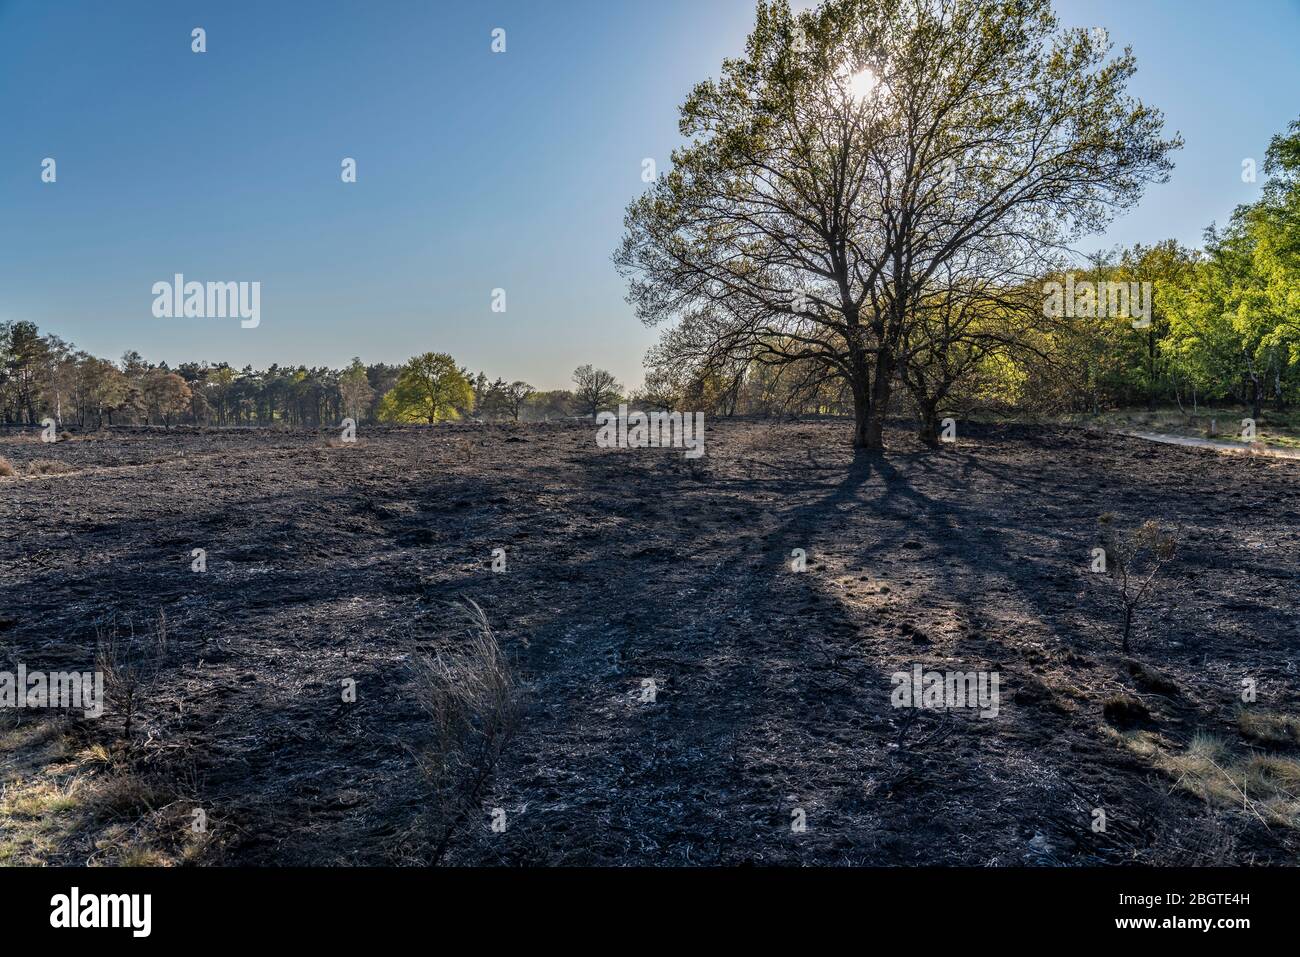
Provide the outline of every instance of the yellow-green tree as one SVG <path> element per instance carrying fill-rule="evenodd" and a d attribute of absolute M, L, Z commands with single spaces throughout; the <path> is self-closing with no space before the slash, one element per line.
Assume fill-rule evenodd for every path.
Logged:
<path fill-rule="evenodd" d="M 1238 208 L 1225 228 L 1206 231 L 1206 259 L 1197 265 L 1188 282 L 1176 285 L 1165 294 L 1170 322 L 1170 350 L 1176 368 L 1209 393 L 1234 394 L 1249 403 L 1252 417 L 1259 419 L 1265 390 L 1271 388 L 1279 408 L 1294 391 L 1300 364 L 1300 218 L 1300 120 L 1272 139 L 1264 168 L 1269 175 L 1261 201 Z"/>
<path fill-rule="evenodd" d="M 421 422 L 432 424 L 439 420 L 456 420 L 473 403 L 473 388 L 449 354 L 429 352 L 412 358 L 404 365 L 394 388 L 383 397 L 378 408 L 378 419 L 388 422 Z"/>
<path fill-rule="evenodd" d="M 370 385 L 366 368 L 359 358 L 354 357 L 350 366 L 339 375 L 338 385 L 342 406 L 345 414 L 358 420 L 364 418 L 363 411 L 373 399 L 374 391 Z"/>

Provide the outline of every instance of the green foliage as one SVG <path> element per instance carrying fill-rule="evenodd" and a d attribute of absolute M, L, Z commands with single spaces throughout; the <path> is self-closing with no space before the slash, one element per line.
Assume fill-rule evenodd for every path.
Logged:
<path fill-rule="evenodd" d="M 535 420 L 563 418 L 574 414 L 576 403 L 573 393 L 568 390 L 550 390 L 531 394 L 524 405 L 524 413 L 527 418 Z"/>
<path fill-rule="evenodd" d="M 1263 396 L 1270 391 L 1280 406 L 1300 387 L 1300 187 L 1300 124 L 1299 120 L 1270 143 L 1265 168 L 1269 178 L 1259 202 L 1237 208 L 1225 229 L 1209 228 L 1206 233 L 1206 258 L 1195 266 L 1186 282 L 1172 285 L 1162 298 L 1171 321 L 1166 349 L 1174 369 L 1196 385 L 1201 394 L 1216 397 L 1234 395 L 1251 402 L 1257 417 Z"/>
<path fill-rule="evenodd" d="M 738 404 L 741 387 L 759 366 L 802 366 L 793 377 L 817 388 L 830 376 L 845 384 L 855 412 L 854 446 L 879 449 L 892 391 L 901 377 L 920 404 L 943 399 L 996 348 L 953 311 L 928 323 L 922 306 L 958 289 L 966 302 L 983 298 L 1000 307 L 1003 293 L 1050 269 L 1055 250 L 1138 201 L 1147 183 L 1166 179 L 1179 138 L 1164 139 L 1162 114 L 1128 95 L 1136 62 L 1131 50 L 1115 51 L 1087 30 L 1063 28 L 1048 0 L 990 3 L 983 0 L 828 0 L 795 14 L 786 0 L 762 0 L 744 55 L 723 61 L 720 79 L 698 83 L 681 107 L 680 130 L 690 142 L 673 153 L 673 168 L 629 206 L 615 263 L 629 282 L 629 298 L 643 322 L 668 326 L 655 369 L 678 369 L 723 408 Z"/>
<path fill-rule="evenodd" d="M 354 357 L 350 366 L 339 375 L 338 386 L 342 401 L 343 409 L 349 417 L 358 420 L 364 418 L 363 410 L 367 408 L 374 395 L 374 390 L 370 384 L 366 367 L 362 364 L 359 358 Z"/>
<path fill-rule="evenodd" d="M 474 401 L 474 388 L 449 354 L 428 352 L 413 358 L 404 366 L 393 389 L 381 401 L 378 408 L 379 420 L 389 422 L 421 422 L 432 424 L 438 421 L 459 419 L 472 408 Z"/>

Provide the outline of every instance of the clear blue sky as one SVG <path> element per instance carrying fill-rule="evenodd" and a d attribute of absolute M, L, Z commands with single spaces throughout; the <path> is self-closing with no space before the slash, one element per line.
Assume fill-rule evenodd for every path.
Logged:
<path fill-rule="evenodd" d="M 245 2 L 0 0 L 0 320 L 28 319 L 98 355 L 113 357 L 135 347 L 152 360 L 344 365 L 351 357 L 396 362 L 425 350 L 448 351 L 469 368 L 547 388 L 565 387 L 574 366 L 587 361 L 613 370 L 628 386 L 640 382 L 642 356 L 657 334 L 637 324 L 609 258 L 621 234 L 623 207 L 639 190 L 642 157 L 665 164 L 677 137 L 677 107 L 695 81 L 717 73 L 722 57 L 740 51 L 753 16 L 751 0 L 529 0 L 525 2 Z M 1133 92 L 1162 109 L 1187 141 L 1170 184 L 1150 190 L 1142 205 L 1090 246 L 1175 238 L 1196 244 L 1203 228 L 1258 192 L 1239 179 L 1242 158 L 1262 159 L 1269 137 L 1300 115 L 1300 0 L 1062 0 L 1057 7 L 1067 25 L 1105 26 L 1117 44 L 1132 43 L 1140 64 Z M 198 280 L 259 280 L 262 284 L 262 325 L 242 330 L 237 321 L 154 319 L 150 286 L 178 271 Z M 58 160 L 58 183 L 40 183 L 40 163 L 47 155 Z M 357 159 L 359 183 L 340 183 L 340 160 Z M 190 30 L 207 29 L 208 53 L 191 53 Z M 508 312 L 490 312 L 491 290 L 506 288 Z M 492 28 L 507 30 L 507 53 L 490 52 Z"/>

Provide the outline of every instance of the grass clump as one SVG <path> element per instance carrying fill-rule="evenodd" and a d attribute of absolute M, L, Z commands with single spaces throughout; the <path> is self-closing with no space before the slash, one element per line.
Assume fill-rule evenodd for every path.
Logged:
<path fill-rule="evenodd" d="M 27 474 L 32 475 L 51 475 L 62 474 L 75 471 L 73 467 L 61 461 L 53 459 L 35 459 L 27 464 Z"/>
<path fill-rule="evenodd" d="M 471 600 L 460 611 L 467 627 L 462 640 L 417 661 L 414 666 L 419 699 L 428 719 L 429 739 L 415 755 L 432 797 L 428 809 L 432 848 L 427 856 L 432 865 L 442 861 L 456 832 L 476 811 L 482 794 L 516 725 L 518 712 L 516 684 L 510 667 L 483 610 Z"/>
<path fill-rule="evenodd" d="M 1300 760 L 1287 755 L 1262 755 L 1256 752 L 1234 750 L 1222 736 L 1199 731 L 1182 750 L 1147 731 L 1120 734 L 1113 732 L 1132 751 L 1172 778 L 1176 786 L 1213 806 L 1238 809 L 1270 829 L 1277 826 L 1300 829 Z"/>
<path fill-rule="evenodd" d="M 1242 735 L 1253 742 L 1267 746 L 1277 746 L 1295 744 L 1300 744 L 1300 718 L 1293 716 L 1247 709 L 1243 709 L 1238 716 L 1238 727 Z"/>

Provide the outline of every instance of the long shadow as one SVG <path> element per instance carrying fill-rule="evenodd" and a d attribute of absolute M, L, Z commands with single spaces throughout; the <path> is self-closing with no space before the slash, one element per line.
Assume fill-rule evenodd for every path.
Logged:
<path fill-rule="evenodd" d="M 915 598 L 956 599 L 986 636 L 998 630 L 993 585 L 1027 603 L 1052 634 L 1069 633 L 1069 610 L 1049 597 L 1014 555 L 1024 544 L 1004 529 L 995 491 L 982 490 L 969 502 L 920 490 L 921 477 L 940 483 L 955 457 L 957 478 L 971 486 L 978 475 L 1032 494 L 1036 486 L 969 453 L 857 455 L 829 482 L 822 469 L 780 469 L 781 477 L 719 478 L 707 485 L 649 458 L 611 457 L 585 449 L 577 460 L 529 466 L 526 483 L 485 472 L 474 476 L 406 474 L 374 495 L 379 506 L 476 498 L 455 531 L 407 548 L 367 535 L 365 554 L 382 560 L 336 573 L 372 597 L 414 615 L 410 636 L 391 633 L 393 610 L 358 634 L 334 637 L 329 646 L 408 652 L 438 619 L 424 610 L 463 595 L 483 603 L 518 657 L 531 701 L 521 737 L 502 764 L 496 800 L 527 807 L 503 838 L 475 831 L 459 851 L 465 860 L 539 860 L 713 863 L 766 854 L 780 859 L 837 860 L 834 842 L 849 833 L 859 861 L 924 856 L 918 845 L 876 848 L 863 822 L 881 814 L 910 823 L 915 815 L 860 798 L 842 778 L 877 773 L 878 754 L 855 754 L 817 736 L 849 732 L 877 745 L 895 733 L 898 716 L 887 707 L 890 665 L 867 656 L 843 628 L 802 635 L 794 622 L 853 623 L 853 610 L 809 573 L 798 580 L 810 594 L 834 598 L 832 614 L 790 603 L 789 548 L 806 547 L 811 560 L 861 508 L 893 522 L 865 546 L 856 563 L 863 568 L 911 543 L 952 551 L 977 575 Z M 226 755 L 218 780 L 227 799 L 237 799 L 241 773 L 270 787 L 278 759 L 292 762 L 296 784 L 320 774 L 319 791 L 296 806 L 307 808 L 337 791 L 348 762 L 379 758 L 387 778 L 368 776 L 365 820 L 380 829 L 417 815 L 420 793 L 397 743 L 418 736 L 416 703 L 403 699 L 402 669 L 388 656 L 363 657 L 348 665 L 383 701 L 354 715 L 336 708 L 312 717 L 309 694 L 272 739 Z M 847 816 L 848 830 L 828 828 L 799 844 L 782 838 L 785 795 L 812 787 L 836 791 L 829 811 Z M 284 851 L 308 859 L 311 845 L 356 824 L 334 813 L 295 840 L 292 825 L 260 810 L 266 831 L 247 857 L 268 862 Z M 234 640 L 246 651 L 265 641 L 308 649 L 319 634 L 277 639 L 231 595 L 213 612 L 251 629 Z M 340 577 L 315 578 L 308 567 L 293 573 L 304 613 L 339 598 Z M 225 728 L 233 734 L 259 734 L 257 713 L 276 715 L 278 682 L 260 688 L 255 712 Z M 503 577 L 487 571 L 487 550 L 520 530 L 528 533 Z M 772 495 L 792 501 L 772 526 L 744 523 Z M 378 526 L 396 538 L 437 517 L 379 517 Z M 987 637 L 975 650 L 983 657 L 1019 654 L 1015 645 Z M 971 787 L 995 795 L 996 769 L 973 770 Z M 329 511 L 351 509 L 360 493 L 350 489 L 328 499 Z M 1057 531 L 1062 554 L 1087 560 L 1079 541 Z M 1058 723 L 1024 730 L 1024 748 L 1036 747 Z M 639 701 L 645 678 L 663 678 L 657 703 Z M 559 490 L 548 510 L 533 505 L 548 486 Z M 464 552 L 482 553 L 483 565 L 462 570 Z M 334 678 L 331 664 L 311 673 L 315 682 Z M 148 563 L 147 547 L 131 555 L 133 568 Z M 808 754 L 841 762 L 801 766 Z M 534 541 L 546 565 L 527 560 Z M 807 704 L 826 712 L 810 723 Z M 564 456 L 570 433 L 563 432 L 558 450 Z"/>

